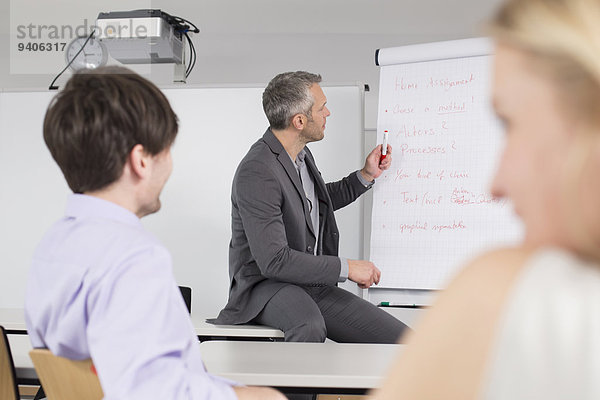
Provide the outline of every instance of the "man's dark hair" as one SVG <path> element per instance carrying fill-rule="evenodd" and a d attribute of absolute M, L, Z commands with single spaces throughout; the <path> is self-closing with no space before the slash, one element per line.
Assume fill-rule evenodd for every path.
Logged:
<path fill-rule="evenodd" d="M 44 139 L 54 159 L 61 169 L 69 186 L 74 193 L 81 193 L 103 189 L 120 178 L 129 153 L 135 145 L 141 144 L 147 153 L 154 156 L 171 146 L 175 139 L 178 128 L 178 121 L 165 96 L 155 85 L 128 69 L 121 67 L 102 67 L 95 70 L 80 72 L 73 75 L 63 90 L 56 95 L 48 107 L 44 121 L 43 131 Z"/>
<path fill-rule="evenodd" d="M 282 130 L 288 127 L 293 116 L 297 114 L 305 114 L 307 117 L 312 118 L 311 111 L 314 101 L 309 89 L 313 84 L 321 82 L 321 76 L 303 71 L 281 73 L 271 80 L 262 95 L 263 104 L 263 108 L 272 129 Z"/>

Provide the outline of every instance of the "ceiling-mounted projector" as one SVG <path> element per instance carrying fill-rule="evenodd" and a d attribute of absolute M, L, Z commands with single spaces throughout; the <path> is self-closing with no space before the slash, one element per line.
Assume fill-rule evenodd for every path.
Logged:
<path fill-rule="evenodd" d="M 97 37 L 107 48 L 112 57 L 124 64 L 171 63 L 182 64 L 184 47 L 183 42 L 183 32 L 177 28 L 178 24 L 170 15 L 159 10 L 145 9 L 129 11 L 105 12 L 100 13 L 96 22 Z"/>
<path fill-rule="evenodd" d="M 196 64 L 196 51 L 189 33 L 199 33 L 197 26 L 187 19 L 169 14 L 157 9 L 145 9 L 130 11 L 104 12 L 99 13 L 96 25 L 88 37 L 77 37 L 70 43 L 66 51 L 66 58 L 67 66 L 53 79 L 48 90 L 58 90 L 54 83 L 70 66 L 75 70 L 82 68 L 96 68 L 107 63 L 108 52 L 112 58 L 124 64 L 174 63 L 174 82 L 185 82 Z M 188 41 L 189 53 L 186 57 L 184 52 L 184 40 Z"/>

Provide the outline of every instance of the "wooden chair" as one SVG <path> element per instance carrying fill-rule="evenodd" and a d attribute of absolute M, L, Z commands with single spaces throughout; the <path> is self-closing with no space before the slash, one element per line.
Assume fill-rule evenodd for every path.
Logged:
<path fill-rule="evenodd" d="M 90 359 L 79 361 L 73 360 L 53 355 L 48 349 L 34 349 L 29 353 L 48 400 L 101 400 L 103 397 L 103 392 L 92 362 Z"/>
<path fill-rule="evenodd" d="M 1 335 L 0 342 L 0 400 L 19 400 L 19 394 L 16 379 L 16 375 L 12 356 L 6 333 L 3 327 L 0 326 Z"/>

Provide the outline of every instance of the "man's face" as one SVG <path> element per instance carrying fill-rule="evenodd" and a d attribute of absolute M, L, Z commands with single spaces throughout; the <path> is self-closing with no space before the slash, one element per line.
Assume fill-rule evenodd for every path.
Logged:
<path fill-rule="evenodd" d="M 306 117 L 308 117 L 308 121 L 304 129 L 301 134 L 306 143 L 323 140 L 326 122 L 326 118 L 331 114 L 326 106 L 327 100 L 320 86 L 316 83 L 311 86 L 310 91 L 314 101 L 311 111 L 311 115 Z"/>

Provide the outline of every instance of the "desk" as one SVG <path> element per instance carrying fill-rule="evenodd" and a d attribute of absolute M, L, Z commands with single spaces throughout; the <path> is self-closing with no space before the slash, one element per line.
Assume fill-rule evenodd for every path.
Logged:
<path fill-rule="evenodd" d="M 205 322 L 206 317 L 195 315 L 191 315 L 192 322 L 197 335 L 201 341 L 217 339 L 221 340 L 229 338 L 235 338 L 235 340 L 245 340 L 243 339 L 258 340 L 261 338 L 269 340 L 281 340 L 285 337 L 282 331 L 270 327 L 258 325 L 215 325 Z M 23 309 L 18 309 L 0 308 L 0 324 L 6 329 L 8 334 L 27 334 Z M 415 322 L 423 311 L 418 309 L 400 309 L 388 307 L 383 309 L 408 325 L 413 328 Z"/>
<path fill-rule="evenodd" d="M 397 353 L 402 349 L 403 345 L 380 344 L 340 344 L 331 342 L 321 343 L 249 342 L 225 341 L 207 341 L 200 344 L 202 358 L 209 372 L 248 385 L 274 386 L 288 393 L 313 393 L 364 394 L 367 390 L 377 387 Z M 28 353 L 32 348 L 26 335 L 11 335 L 9 339 L 18 376 L 21 381 L 35 382 L 37 377 Z"/>
<path fill-rule="evenodd" d="M 283 340 L 284 336 L 283 331 L 273 328 L 260 325 L 214 325 L 205 321 L 206 318 L 192 315 L 191 319 L 197 335 L 201 342 L 209 340 L 224 340 L 228 339 L 244 341 L 245 340 Z"/>
<path fill-rule="evenodd" d="M 39 384 L 37 376 L 32 362 L 29 356 L 29 352 L 32 348 L 28 335 L 20 334 L 11 334 L 7 335 L 15 367 L 18 382 L 22 384 Z"/>
<path fill-rule="evenodd" d="M 197 335 L 201 341 L 217 338 L 221 340 L 229 338 L 235 338 L 235 340 L 242 340 L 246 339 L 257 340 L 283 340 L 284 336 L 283 332 L 277 329 L 265 326 L 257 325 L 215 325 L 205 322 L 206 317 L 192 315 L 191 319 Z M 27 334 L 23 309 L 18 309 L 0 308 L 0 325 L 4 326 L 8 334 Z"/>
<path fill-rule="evenodd" d="M 404 345 L 382 344 L 341 344 L 332 342 L 320 343 L 250 342 L 220 341 L 208 341 L 200 344 L 202 358 L 209 373 L 240 382 L 244 384 L 276 387 L 288 393 L 293 392 L 352 394 L 364 394 L 367 390 L 378 387 L 389 366 Z"/>
<path fill-rule="evenodd" d="M 244 370 L 237 370 L 244 376 L 231 378 L 247 384 L 266 384 L 282 387 L 305 387 L 309 383 L 311 388 L 335 388 L 348 390 L 348 393 L 363 393 L 367 389 L 375 387 L 377 379 L 381 377 L 394 351 L 390 351 L 390 345 L 342 344 L 329 342 L 322 344 L 288 343 L 292 347 L 275 347 L 276 351 L 262 352 L 259 344 L 247 340 L 280 340 L 284 337 L 281 331 L 269 327 L 248 325 L 241 326 L 213 325 L 205 322 L 205 318 L 192 315 L 192 321 L 199 339 L 203 342 L 201 348 L 204 356 L 211 358 L 211 368 L 227 373 L 225 362 L 236 356 L 236 352 L 231 349 L 239 345 L 245 350 L 238 353 L 237 357 L 246 357 L 246 360 L 236 360 L 240 367 L 252 368 L 245 371 L 257 371 L 254 375 L 245 376 Z M 28 354 L 31 348 L 25 325 L 23 309 L 0 309 L 0 323 L 10 332 L 9 339 L 17 373 L 18 379 L 35 379 L 36 375 Z M 207 346 L 208 340 L 217 338 L 229 338 L 245 342 L 232 342 L 228 350 L 224 347 L 228 355 L 219 362 L 218 348 Z M 257 365 L 250 361 L 256 357 L 265 358 L 261 371 L 254 369 Z M 278 381 L 273 383 L 259 383 L 267 375 L 277 377 Z M 292 369 L 280 369 L 283 357 L 287 366 Z M 293 381 L 287 380 L 282 371 L 292 371 L 292 375 L 286 376 Z M 314 355 L 309 353 L 313 351 L 310 346 L 320 346 Z M 270 344 L 279 346 L 284 343 L 273 343 L 265 342 L 261 345 Z M 247 382 L 246 378 L 259 380 Z M 337 394 L 345 391 L 331 390 Z M 249 354 L 250 351 L 257 351 L 257 354 Z M 322 346 L 341 346 L 331 348 Z M 330 377 L 335 380 L 329 382 Z"/>
<path fill-rule="evenodd" d="M 4 308 L 0 308 L 0 324 L 4 327 L 8 334 L 26 334 L 26 326 L 24 316 L 24 310 L 15 308 L 15 309 Z"/>

